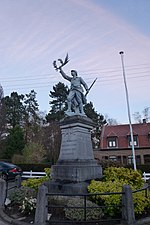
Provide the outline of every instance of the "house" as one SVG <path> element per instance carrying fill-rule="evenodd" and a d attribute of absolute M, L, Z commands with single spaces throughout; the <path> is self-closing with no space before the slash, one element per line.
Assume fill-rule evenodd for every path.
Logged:
<path fill-rule="evenodd" d="M 103 160 L 110 160 L 117 161 L 124 165 L 128 165 L 133 163 L 132 150 L 132 145 L 131 141 L 130 128 L 129 124 L 126 124 L 122 125 L 104 125 L 102 129 L 100 140 L 100 148 L 95 150 L 94 151 L 94 155 L 96 159 Z M 134 124 L 132 125 L 134 144 L 136 163 L 137 165 L 146 164 L 150 164 L 150 123 L 146 123 L 146 120 L 142 123 L 138 124 Z"/>

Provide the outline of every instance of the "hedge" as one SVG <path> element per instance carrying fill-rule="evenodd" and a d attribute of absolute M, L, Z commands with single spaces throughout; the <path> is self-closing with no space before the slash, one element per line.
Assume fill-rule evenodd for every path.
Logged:
<path fill-rule="evenodd" d="M 137 165 L 137 168 L 139 171 L 140 169 L 143 174 L 145 172 L 148 173 L 150 172 L 150 164 L 146 165 L 148 164 L 144 165 Z M 127 168 L 132 168 L 133 170 L 133 166 L 124 166 Z"/>
<path fill-rule="evenodd" d="M 49 163 L 45 163 L 43 164 L 15 164 L 18 166 L 24 171 L 30 171 L 31 170 L 35 172 L 43 172 L 45 168 L 50 168 L 51 166 L 51 164 Z"/>

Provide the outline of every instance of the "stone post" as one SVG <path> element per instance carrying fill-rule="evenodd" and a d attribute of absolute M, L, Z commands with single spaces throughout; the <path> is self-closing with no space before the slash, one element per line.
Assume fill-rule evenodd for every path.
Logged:
<path fill-rule="evenodd" d="M 6 197 L 6 181 L 0 178 L 0 208 L 3 208 L 4 206 L 5 201 Z"/>
<path fill-rule="evenodd" d="M 46 225 L 46 221 L 48 216 L 48 206 L 47 208 L 48 202 L 48 196 L 45 195 L 48 193 L 48 188 L 45 186 L 43 185 L 39 187 L 37 199 L 36 209 L 35 216 L 35 220 L 34 224 L 37 225 Z"/>
<path fill-rule="evenodd" d="M 124 185 L 122 190 L 124 194 L 122 194 L 122 216 L 123 224 L 128 225 L 135 225 L 137 224 L 135 218 L 134 210 L 133 199 L 131 187 L 128 185 Z"/>
<path fill-rule="evenodd" d="M 15 180 L 16 182 L 17 189 L 18 188 L 22 187 L 21 186 L 21 176 L 19 175 L 17 175 Z"/>
<path fill-rule="evenodd" d="M 148 189 L 150 192 L 150 177 L 148 180 Z"/>

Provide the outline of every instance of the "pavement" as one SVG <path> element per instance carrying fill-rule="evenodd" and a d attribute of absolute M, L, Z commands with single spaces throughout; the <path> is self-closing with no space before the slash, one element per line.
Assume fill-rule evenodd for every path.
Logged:
<path fill-rule="evenodd" d="M 19 220 L 18 220 L 11 218 L 5 213 L 4 212 L 3 208 L 0 208 L 0 225 L 11 225 L 9 224 L 17 225 L 28 225 L 30 224 Z"/>
<path fill-rule="evenodd" d="M 11 221 L 6 218 L 6 216 L 3 211 L 3 209 L 0 209 L 0 225 L 10 225 L 11 223 Z M 8 222 L 10 221 L 10 223 Z"/>
<path fill-rule="evenodd" d="M 8 223 L 6 223 L 0 220 L 0 225 L 8 225 Z"/>
<path fill-rule="evenodd" d="M 21 221 L 10 218 L 9 216 L 4 213 L 3 209 L 0 208 L 0 225 L 12 225 L 10 224 L 17 225 L 28 225 L 30 224 L 22 221 Z M 150 217 L 148 217 L 137 221 L 136 225 L 150 225 Z"/>

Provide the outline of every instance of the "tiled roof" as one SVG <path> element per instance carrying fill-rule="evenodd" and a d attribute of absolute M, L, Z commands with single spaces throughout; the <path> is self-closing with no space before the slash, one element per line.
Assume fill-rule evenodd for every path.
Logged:
<path fill-rule="evenodd" d="M 109 134 L 114 134 L 114 136 L 126 136 L 130 134 L 130 129 L 129 124 L 124 124 L 122 125 L 105 125 L 103 128 L 103 137 L 107 137 L 111 135 Z M 132 126 L 133 132 L 133 134 L 142 135 L 148 135 L 149 132 L 150 134 L 150 123 L 145 123 L 141 124 L 133 124 Z"/>
<path fill-rule="evenodd" d="M 129 147 L 128 142 L 128 138 L 127 138 L 130 134 L 130 128 L 129 124 L 125 124 L 121 125 L 104 125 L 102 129 L 101 136 L 101 149 L 107 148 L 107 138 L 112 137 L 117 137 L 118 148 L 125 148 Z M 133 124 L 132 127 L 133 131 L 133 135 L 136 135 L 138 138 L 138 147 L 150 147 L 150 140 L 148 137 L 150 134 L 150 123 L 143 123 L 141 124 Z"/>

